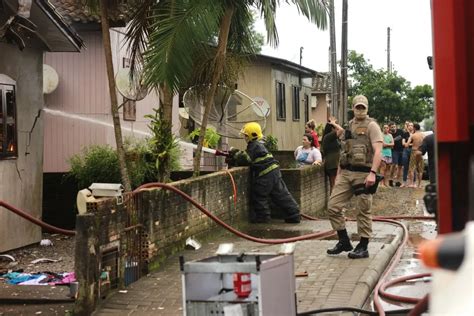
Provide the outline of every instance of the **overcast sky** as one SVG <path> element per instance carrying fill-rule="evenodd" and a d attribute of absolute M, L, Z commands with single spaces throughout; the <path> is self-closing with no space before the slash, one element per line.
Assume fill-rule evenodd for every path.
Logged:
<path fill-rule="evenodd" d="M 426 57 L 432 54 L 431 14 L 430 9 L 430 0 L 349 0 L 348 19 L 348 49 L 361 53 L 376 69 L 387 68 L 387 27 L 391 27 L 391 60 L 394 70 L 414 85 L 427 84 L 433 85 L 433 73 L 427 67 Z M 299 56 L 300 46 L 304 47 L 302 65 L 318 71 L 329 71 L 328 55 L 329 39 L 329 30 L 321 31 L 303 17 L 298 15 L 296 7 L 284 4 L 277 10 L 277 25 L 280 42 L 279 46 L 276 50 L 268 46 L 262 47 L 262 54 L 274 56 L 299 63 Z M 336 36 L 338 61 L 340 58 L 342 0 L 335 0 L 336 9 Z M 264 26 L 262 21 L 257 21 L 256 30 L 264 34 Z"/>

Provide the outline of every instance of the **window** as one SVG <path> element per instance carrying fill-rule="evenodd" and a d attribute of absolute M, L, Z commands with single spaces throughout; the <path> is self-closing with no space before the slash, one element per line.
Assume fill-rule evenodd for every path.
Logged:
<path fill-rule="evenodd" d="M 280 120 L 285 120 L 286 118 L 286 111 L 285 90 L 285 84 L 281 82 L 276 82 L 276 101 L 277 119 Z"/>
<path fill-rule="evenodd" d="M 0 80 L 0 159 L 2 158 L 17 157 L 17 132 L 16 113 L 15 90 L 15 84 L 5 84 Z M 0 79 L 4 78 L 0 74 Z"/>
<path fill-rule="evenodd" d="M 309 97 L 306 93 L 304 96 L 304 108 L 305 122 L 308 122 L 309 120 Z"/>
<path fill-rule="evenodd" d="M 297 121 L 300 120 L 300 89 L 302 89 L 298 86 L 292 86 L 292 104 L 293 120 Z"/>

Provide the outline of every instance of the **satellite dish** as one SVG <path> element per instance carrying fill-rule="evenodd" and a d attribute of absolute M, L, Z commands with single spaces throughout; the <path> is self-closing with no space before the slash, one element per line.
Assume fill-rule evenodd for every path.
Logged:
<path fill-rule="evenodd" d="M 59 78 L 57 73 L 54 68 L 46 64 L 43 64 L 43 93 L 45 94 L 49 94 L 53 92 L 57 87 L 59 82 Z"/>
<path fill-rule="evenodd" d="M 133 80 L 131 79 L 130 74 L 130 68 L 121 68 L 117 73 L 115 79 L 117 88 L 120 94 L 128 100 L 139 101 L 145 98 L 148 92 L 146 88 L 143 85 L 141 81 L 142 79 L 140 75 L 134 76 Z"/>
<path fill-rule="evenodd" d="M 253 99 L 239 90 L 235 90 L 228 87 L 219 85 L 211 107 L 208 119 L 208 125 L 214 127 L 219 135 L 232 138 L 242 138 L 240 131 L 243 125 L 249 122 L 256 122 L 260 124 L 263 130 L 265 129 L 266 121 L 269 111 L 263 106 Z M 192 87 L 185 92 L 183 98 L 183 102 L 188 115 L 199 125 L 201 125 L 204 112 L 204 96 L 208 88 L 196 87 Z"/>

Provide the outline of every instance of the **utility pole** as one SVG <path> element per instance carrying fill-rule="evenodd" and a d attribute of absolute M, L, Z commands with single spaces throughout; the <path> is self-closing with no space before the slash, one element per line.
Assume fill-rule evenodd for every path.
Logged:
<path fill-rule="evenodd" d="M 348 0 L 342 0 L 342 23 L 341 46 L 341 109 L 340 114 L 341 122 L 344 123 L 347 121 L 348 84 L 348 65 L 347 67 L 348 59 L 348 46 L 347 48 L 348 40 Z"/>
<path fill-rule="evenodd" d="M 332 111 L 332 115 L 337 116 L 339 107 L 338 97 L 337 80 L 337 65 L 336 44 L 335 23 L 334 0 L 330 0 L 329 5 L 330 27 L 330 35 L 331 67 L 331 97 Z M 342 118 L 338 118 L 340 122 Z"/>
<path fill-rule="evenodd" d="M 300 47 L 300 59 L 299 64 L 302 65 L 303 51 L 304 47 Z"/>
<path fill-rule="evenodd" d="M 387 70 L 390 74 L 392 70 L 390 58 L 390 31 L 391 31 L 390 27 L 387 27 Z"/>

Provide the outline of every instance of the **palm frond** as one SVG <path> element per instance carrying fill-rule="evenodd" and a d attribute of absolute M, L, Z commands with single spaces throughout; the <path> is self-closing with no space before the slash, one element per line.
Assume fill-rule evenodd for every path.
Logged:
<path fill-rule="evenodd" d="M 151 16 L 153 16 L 153 12 L 157 11 L 157 6 L 161 3 L 154 0 L 144 0 L 137 8 L 132 17 L 127 29 L 125 42 L 131 60 L 130 71 L 132 77 L 141 71 L 143 66 L 143 55 L 147 48 L 148 42 L 148 37 L 151 32 L 152 22 Z"/>
<path fill-rule="evenodd" d="M 162 5 L 153 16 L 152 32 L 149 35 L 149 45 L 144 56 L 145 66 L 145 82 L 149 85 L 155 85 L 161 83 L 165 83 L 176 93 L 179 89 L 181 84 L 189 78 L 194 58 L 207 42 L 212 31 L 218 29 L 220 17 L 222 16 L 223 12 L 221 4 L 219 0 L 194 0 L 192 1 L 175 1 L 169 2 L 163 1 Z"/>
<path fill-rule="evenodd" d="M 318 28 L 325 30 L 327 26 L 328 6 L 326 0 L 291 0 L 291 2 L 296 5 L 299 12 L 301 14 L 308 18 L 311 22 L 315 23 Z M 286 0 L 288 4 L 290 0 Z"/>

